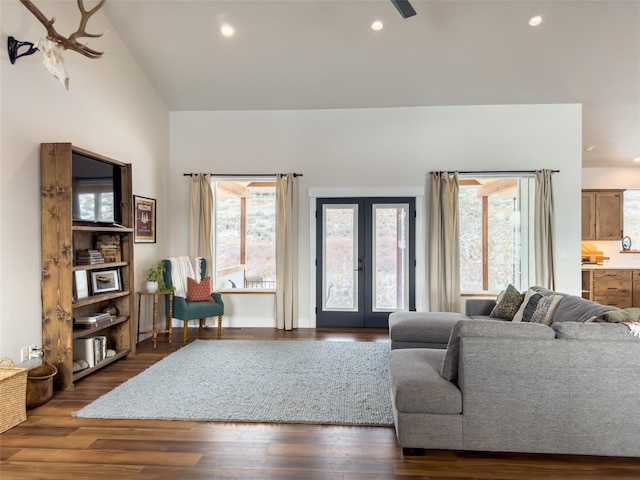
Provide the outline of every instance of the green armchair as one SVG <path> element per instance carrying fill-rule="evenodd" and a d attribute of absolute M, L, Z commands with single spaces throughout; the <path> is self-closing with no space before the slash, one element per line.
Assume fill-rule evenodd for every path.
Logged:
<path fill-rule="evenodd" d="M 222 331 L 222 317 L 224 313 L 224 305 L 222 297 L 220 293 L 215 292 L 211 294 L 215 302 L 205 301 L 187 302 L 185 297 L 174 296 L 173 303 L 173 318 L 184 321 L 184 329 L 183 339 L 186 344 L 188 335 L 188 321 L 199 319 L 199 335 L 202 331 L 205 318 L 218 316 L 217 333 L 217 337 L 220 338 Z M 165 259 L 163 262 L 165 269 L 163 274 L 164 282 L 169 290 L 173 285 L 172 280 L 172 265 L 170 260 Z M 201 260 L 201 278 L 206 278 L 207 264 L 205 259 Z M 165 311 L 169 313 L 169 298 L 165 295 Z"/>

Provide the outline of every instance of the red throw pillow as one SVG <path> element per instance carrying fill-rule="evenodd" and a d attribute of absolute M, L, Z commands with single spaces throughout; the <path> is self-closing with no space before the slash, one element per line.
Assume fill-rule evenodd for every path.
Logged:
<path fill-rule="evenodd" d="M 211 295 L 211 277 L 206 277 L 199 283 L 195 280 L 187 276 L 187 296 L 186 301 L 191 302 L 204 301 L 208 301 L 215 302 Z"/>

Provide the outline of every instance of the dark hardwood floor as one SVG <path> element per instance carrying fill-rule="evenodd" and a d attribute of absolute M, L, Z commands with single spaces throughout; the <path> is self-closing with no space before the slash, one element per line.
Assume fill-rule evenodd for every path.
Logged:
<path fill-rule="evenodd" d="M 27 421 L 0 435 L 0 476 L 1 480 L 20 479 L 127 479 L 144 480 L 159 479 L 290 479 L 303 480 L 326 479 L 357 480 L 410 479 L 640 479 L 640 459 L 546 455 L 501 454 L 473 452 L 431 451 L 422 457 L 403 457 L 392 428 L 384 428 L 282 424 L 238 424 L 170 421 L 81 419 L 72 417 L 72 413 L 182 346 L 182 329 L 175 329 L 171 345 L 162 334 L 154 351 L 150 339 L 140 343 L 137 356 L 121 360 L 77 382 L 74 391 L 57 392 L 47 404 L 29 411 Z M 389 341 L 386 330 L 353 330 L 301 329 L 286 333 L 274 329 L 223 329 L 223 339 L 258 339 L 348 341 Z M 215 328 L 205 329 L 201 338 L 215 338 Z"/>

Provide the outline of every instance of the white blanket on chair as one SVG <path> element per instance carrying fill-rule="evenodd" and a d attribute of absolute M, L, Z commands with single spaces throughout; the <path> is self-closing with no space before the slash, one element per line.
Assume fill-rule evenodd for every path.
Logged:
<path fill-rule="evenodd" d="M 175 288 L 174 296 L 186 298 L 187 294 L 187 276 L 199 282 L 201 281 L 201 272 L 200 263 L 203 257 L 197 257 L 195 260 L 195 268 L 190 257 L 186 256 L 168 258 L 171 263 L 171 269 L 172 283 Z"/>

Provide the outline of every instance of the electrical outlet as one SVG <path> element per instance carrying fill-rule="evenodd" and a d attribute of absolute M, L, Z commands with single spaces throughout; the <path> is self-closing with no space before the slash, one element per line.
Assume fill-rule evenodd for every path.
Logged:
<path fill-rule="evenodd" d="M 31 344 L 29 348 L 30 349 L 29 354 L 30 359 L 42 357 L 42 349 L 35 344 Z"/>
<path fill-rule="evenodd" d="M 30 347 L 24 347 L 20 349 L 20 360 L 22 363 L 27 362 L 30 358 Z"/>

